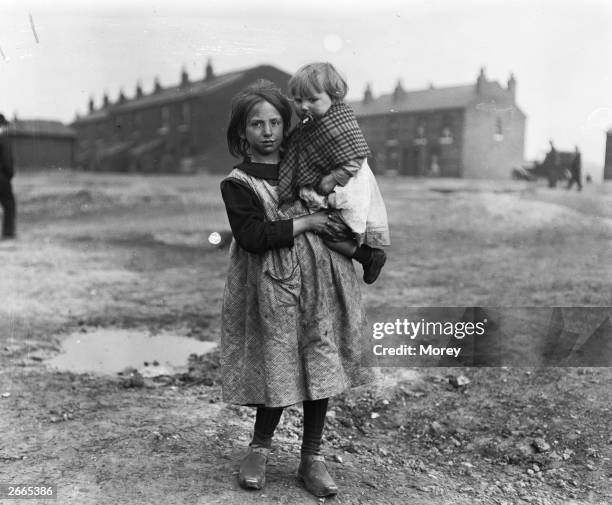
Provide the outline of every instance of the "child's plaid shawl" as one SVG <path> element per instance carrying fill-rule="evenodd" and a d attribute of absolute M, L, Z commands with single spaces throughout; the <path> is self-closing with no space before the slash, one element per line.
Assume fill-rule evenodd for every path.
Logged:
<path fill-rule="evenodd" d="M 335 167 L 352 159 L 368 157 L 370 151 L 355 118 L 353 110 L 343 102 L 332 105 L 323 116 L 306 125 L 301 124 L 290 134 L 287 150 L 280 163 L 278 191 L 280 204 L 296 200 L 298 189 L 306 185 L 314 185 L 318 183 L 324 174 L 328 173 Z"/>

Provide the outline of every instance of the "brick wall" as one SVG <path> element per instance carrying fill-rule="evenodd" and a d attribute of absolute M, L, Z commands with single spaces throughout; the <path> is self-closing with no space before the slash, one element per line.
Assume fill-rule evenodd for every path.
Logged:
<path fill-rule="evenodd" d="M 612 180 L 612 132 L 608 132 L 606 138 L 605 162 L 604 169 L 604 180 Z"/>
<path fill-rule="evenodd" d="M 464 115 L 461 109 L 442 110 L 400 113 L 361 117 L 357 119 L 373 154 L 372 166 L 375 172 L 393 171 L 403 175 L 431 175 L 453 177 L 461 176 L 462 170 L 461 161 Z"/>
<path fill-rule="evenodd" d="M 465 135 L 463 157 L 463 176 L 467 178 L 484 178 L 505 179 L 510 178 L 512 168 L 524 164 L 524 154 L 525 116 L 516 107 L 510 95 L 499 88 L 499 93 L 494 90 L 481 96 L 466 109 L 465 124 Z"/>
<path fill-rule="evenodd" d="M 73 165 L 73 158 L 74 140 L 70 138 L 60 138 L 33 136 L 23 136 L 19 135 L 12 138 L 13 155 L 15 160 L 15 165 L 18 170 L 41 168 L 52 168 L 57 167 L 68 168 Z"/>

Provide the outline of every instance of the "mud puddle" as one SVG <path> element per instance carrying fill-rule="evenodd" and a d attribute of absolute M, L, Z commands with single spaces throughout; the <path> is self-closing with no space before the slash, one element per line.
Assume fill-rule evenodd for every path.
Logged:
<path fill-rule="evenodd" d="M 104 375 L 114 375 L 128 368 L 137 369 L 145 378 L 186 372 L 189 355 L 194 354 L 200 355 L 208 353 L 215 349 L 217 345 L 215 342 L 203 342 L 169 333 L 151 334 L 145 331 L 117 329 L 100 329 L 90 332 L 78 332 L 67 337 L 62 343 L 62 350 L 60 354 L 45 361 L 48 366 L 57 370 L 78 373 L 92 373 Z"/>

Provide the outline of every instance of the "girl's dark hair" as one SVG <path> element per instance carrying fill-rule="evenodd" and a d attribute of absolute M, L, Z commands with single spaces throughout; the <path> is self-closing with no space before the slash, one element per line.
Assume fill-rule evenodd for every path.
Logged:
<path fill-rule="evenodd" d="M 235 157 L 247 157 L 249 145 L 244 136 L 248 117 L 254 107 L 263 101 L 266 101 L 276 108 L 280 114 L 283 122 L 283 135 L 287 137 L 291 122 L 292 108 L 290 102 L 282 93 L 279 87 L 272 82 L 264 79 L 259 79 L 234 96 L 231 103 L 231 111 L 229 123 L 227 129 L 227 141 L 230 154 Z"/>

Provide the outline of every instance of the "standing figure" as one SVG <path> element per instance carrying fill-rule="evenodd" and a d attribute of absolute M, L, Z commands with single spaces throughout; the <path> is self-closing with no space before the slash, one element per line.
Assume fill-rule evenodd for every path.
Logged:
<path fill-rule="evenodd" d="M 241 463 L 238 477 L 241 487 L 260 490 L 265 484 L 265 472 L 273 435 L 285 406 L 303 403 L 304 427 L 298 475 L 308 491 L 317 496 L 335 495 L 338 489 L 327 469 L 320 449 L 329 399 L 350 387 L 371 383 L 372 371 L 361 366 L 367 327 L 359 283 L 352 260 L 326 247 L 319 234 L 332 236 L 341 228 L 325 211 L 310 213 L 299 199 L 279 208 L 278 187 L 281 150 L 291 118 L 291 104 L 270 81 L 257 81 L 234 97 L 227 133 L 230 154 L 243 159 L 221 183 L 221 191 L 233 236 L 229 254 L 228 276 L 223 296 L 221 350 L 223 399 L 228 403 L 257 407 L 254 434 L 247 453 Z"/>
<path fill-rule="evenodd" d="M 370 151 L 351 108 L 343 101 L 348 91 L 348 85 L 331 63 L 312 63 L 301 68 L 290 78 L 289 87 L 301 123 L 290 135 L 286 153 L 281 162 L 279 178 L 279 198 L 281 203 L 291 203 L 300 197 L 313 212 L 323 208 L 338 209 L 341 220 L 352 230 L 352 235 L 342 240 L 327 237 L 326 244 L 334 250 L 361 263 L 363 267 L 363 280 L 370 285 L 377 279 L 386 260 L 386 253 L 376 246 L 388 246 L 390 242 L 386 208 L 374 176 L 366 160 Z"/>
<path fill-rule="evenodd" d="M 14 163 L 11 142 L 8 133 L 8 122 L 2 114 L 0 114 L 0 201 L 3 211 L 2 231 L 1 235 L 2 239 L 11 239 L 16 237 L 16 205 L 11 183 L 14 173 Z"/>
<path fill-rule="evenodd" d="M 570 178 L 568 182 L 567 189 L 571 189 L 572 185 L 576 182 L 578 191 L 582 191 L 581 172 L 581 154 L 577 145 L 575 148 L 575 153 L 571 163 L 570 170 Z"/>
<path fill-rule="evenodd" d="M 547 171 L 548 184 L 550 188 L 556 187 L 559 176 L 560 166 L 560 156 L 554 145 L 552 140 L 549 140 L 550 149 L 546 156 L 545 160 Z"/>

